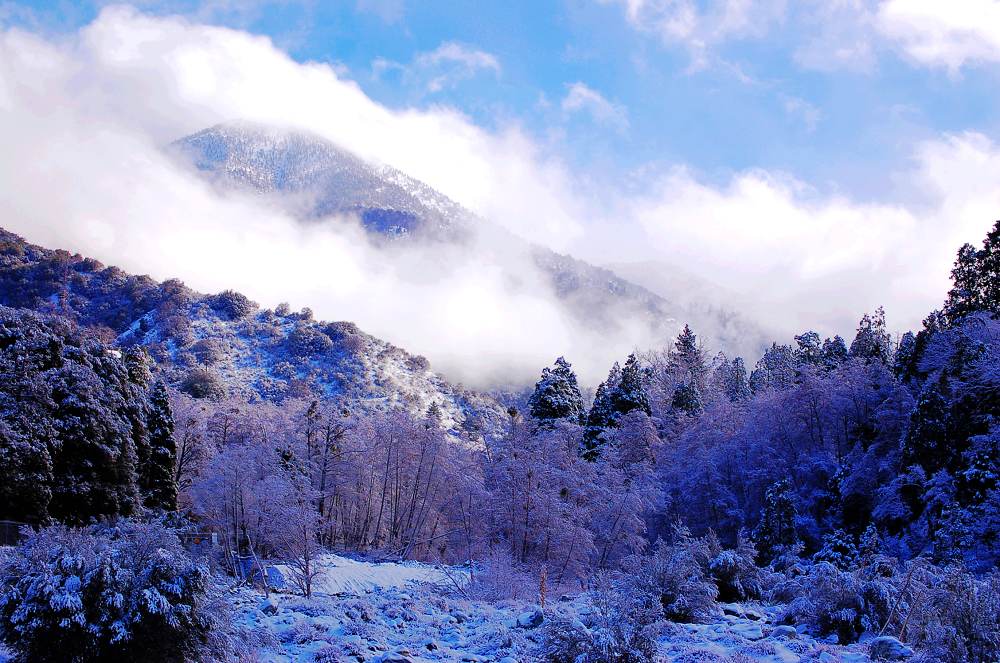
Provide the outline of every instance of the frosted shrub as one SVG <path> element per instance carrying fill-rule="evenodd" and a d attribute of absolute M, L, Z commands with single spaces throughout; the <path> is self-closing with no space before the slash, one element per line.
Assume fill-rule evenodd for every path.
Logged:
<path fill-rule="evenodd" d="M 710 615 L 715 608 L 718 590 L 706 571 L 711 554 L 708 540 L 692 537 L 687 528 L 679 526 L 675 528 L 673 543 L 658 541 L 652 555 L 632 557 L 627 563 L 637 591 L 657 598 L 662 606 L 663 614 L 668 620 L 679 622 L 692 622 L 704 619 Z"/>
<path fill-rule="evenodd" d="M 904 622 L 901 637 L 915 645 L 930 660 L 946 663 L 986 663 L 1000 660 L 1000 574 L 996 571 L 980 579 L 958 567 L 942 569 L 923 567 L 915 574 L 909 590 L 910 613 Z"/>
<path fill-rule="evenodd" d="M 232 320 L 239 320 L 249 315 L 258 309 L 258 305 L 256 303 L 240 293 L 232 290 L 226 290 L 210 298 L 209 303 L 213 310 L 225 319 Z"/>
<path fill-rule="evenodd" d="M 191 561 L 171 532 L 158 524 L 139 524 L 123 521 L 115 527 L 93 526 L 78 531 L 60 526 L 44 529 L 27 540 L 5 563 L 0 574 L 4 580 L 0 597 L 0 636 L 20 660 L 43 663 L 50 661 L 146 661 L 184 661 L 207 644 L 211 622 L 204 602 L 209 579 L 207 569 Z"/>
<path fill-rule="evenodd" d="M 741 601 L 759 599 L 762 593 L 762 572 L 755 562 L 757 552 L 751 540 L 741 536 L 736 550 L 721 550 L 709 563 L 709 571 L 714 579 L 719 591 L 719 599 L 725 601 Z"/>
<path fill-rule="evenodd" d="M 662 624 L 660 607 L 656 597 L 635 590 L 634 579 L 620 574 L 599 573 L 595 578 L 589 595 L 592 609 L 585 616 L 586 624 L 579 620 L 560 617 L 549 620 L 544 627 L 541 648 L 542 660 L 554 663 L 642 663 L 653 660 L 656 649 L 656 639 Z"/>

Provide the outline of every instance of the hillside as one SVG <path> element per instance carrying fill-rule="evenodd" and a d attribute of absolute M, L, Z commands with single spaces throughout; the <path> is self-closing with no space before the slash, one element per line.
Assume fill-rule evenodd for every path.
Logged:
<path fill-rule="evenodd" d="M 648 338 L 666 338 L 674 333 L 685 312 L 645 288 L 611 271 L 530 243 L 470 211 L 438 191 L 389 166 L 369 163 L 323 138 L 306 133 L 238 122 L 214 126 L 176 141 L 170 148 L 218 187 L 259 193 L 262 204 L 275 205 L 305 222 L 317 222 L 338 215 L 356 215 L 376 242 L 425 241 L 455 245 L 469 251 L 476 251 L 505 266 L 505 275 L 515 288 L 534 281 L 522 273 L 526 265 L 534 265 L 547 292 L 541 294 L 554 297 L 568 315 L 607 335 L 621 332 L 625 320 L 645 326 Z"/>
<path fill-rule="evenodd" d="M 194 292 L 175 279 L 159 283 L 146 276 L 135 276 L 85 257 L 31 245 L 19 237 L 0 228 L 0 304 L 67 316 L 118 346 L 141 345 L 149 351 L 165 381 L 195 395 L 214 398 L 231 397 L 280 402 L 286 399 L 317 397 L 336 400 L 345 407 L 365 413 L 400 408 L 423 415 L 434 402 L 442 409 L 442 424 L 457 437 L 473 440 L 500 430 L 506 414 L 494 400 L 450 384 L 431 370 L 426 360 L 361 331 L 352 322 L 317 322 L 309 311 L 264 310 L 238 293 L 226 292 L 214 296 Z"/>

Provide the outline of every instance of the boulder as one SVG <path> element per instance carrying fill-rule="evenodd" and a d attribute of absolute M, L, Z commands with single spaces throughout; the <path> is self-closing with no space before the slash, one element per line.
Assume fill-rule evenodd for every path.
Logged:
<path fill-rule="evenodd" d="M 541 610 L 535 609 L 537 610 L 521 613 L 517 619 L 517 626 L 526 629 L 531 629 L 540 626 L 544 620 L 544 615 Z"/>
<path fill-rule="evenodd" d="M 894 637 L 888 636 L 881 636 L 872 640 L 869 644 L 869 654 L 874 660 L 893 661 L 905 660 L 912 657 L 914 653 L 912 649 Z"/>
<path fill-rule="evenodd" d="M 780 625 L 771 630 L 770 637 L 777 639 L 783 638 L 786 639 L 796 639 L 798 636 L 798 632 L 793 626 L 787 625 Z"/>
<path fill-rule="evenodd" d="M 276 600 L 272 597 L 267 597 L 259 603 L 258 608 L 260 611 L 266 615 L 275 615 L 279 612 L 279 607 Z"/>

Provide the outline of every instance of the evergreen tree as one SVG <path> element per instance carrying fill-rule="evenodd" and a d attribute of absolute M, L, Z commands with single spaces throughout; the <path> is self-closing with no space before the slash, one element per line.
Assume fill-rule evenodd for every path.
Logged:
<path fill-rule="evenodd" d="M 772 485 L 766 492 L 764 505 L 760 521 L 754 532 L 754 542 L 763 561 L 770 561 L 785 548 L 797 542 L 798 538 L 795 529 L 796 510 L 790 484 L 786 478 Z"/>
<path fill-rule="evenodd" d="M 529 399 L 528 404 L 531 416 L 543 423 L 563 419 L 578 423 L 583 423 L 584 410 L 582 397 L 578 385 L 576 376 L 572 369 L 571 364 L 560 356 L 551 369 L 547 367 L 543 369 L 541 379 L 536 383 L 534 391 Z"/>
<path fill-rule="evenodd" d="M 850 347 L 849 356 L 872 361 L 879 361 L 886 364 L 890 363 L 891 338 L 886 329 L 885 315 L 883 307 L 878 307 L 872 315 L 865 314 L 860 321 L 856 336 Z"/>
<path fill-rule="evenodd" d="M 816 365 L 821 363 L 823 359 L 823 346 L 819 334 L 814 331 L 807 331 L 802 334 L 795 336 L 797 347 L 794 352 L 796 360 L 801 364 L 805 364 Z"/>
<path fill-rule="evenodd" d="M 948 465 L 953 454 L 949 440 L 950 436 L 948 395 L 949 389 L 946 376 L 942 373 L 939 378 L 926 384 L 910 418 L 910 424 L 903 445 L 902 461 L 903 467 L 918 465 L 923 469 L 927 476 L 931 476 Z"/>
<path fill-rule="evenodd" d="M 616 425 L 618 420 L 624 415 L 635 410 L 640 410 L 651 416 L 651 409 L 643 382 L 643 373 L 636 355 L 632 353 L 628 357 L 624 366 L 621 371 L 621 377 L 617 387 L 611 392 L 612 418 L 611 424 Z"/>
<path fill-rule="evenodd" d="M 832 339 L 827 338 L 823 343 L 821 351 L 822 362 L 825 367 L 831 369 L 836 367 L 843 363 L 848 357 L 848 350 L 844 339 L 838 334 Z"/>
<path fill-rule="evenodd" d="M 731 362 L 727 359 L 717 366 L 715 379 L 716 383 L 722 391 L 731 402 L 743 402 L 748 401 L 751 395 L 746 368 L 742 357 L 736 357 Z"/>
<path fill-rule="evenodd" d="M 795 377 L 794 354 L 790 346 L 773 343 L 758 362 L 750 378 L 750 386 L 754 393 L 760 393 L 770 390 L 784 390 L 792 386 Z"/>
<path fill-rule="evenodd" d="M 900 378 L 911 374 L 914 370 L 914 364 L 916 357 L 917 344 L 915 335 L 911 332 L 907 331 L 900 339 L 895 355 L 893 365 L 894 374 Z"/>
<path fill-rule="evenodd" d="M 174 421 L 170 406 L 167 389 L 161 381 L 157 381 L 152 390 L 148 411 L 149 453 L 145 465 L 140 468 L 140 487 L 146 507 L 168 511 L 177 510 L 177 489 L 174 472 L 176 460 L 176 447 L 174 437 Z"/>
<path fill-rule="evenodd" d="M 835 529 L 834 531 L 826 533 L 823 537 L 821 549 L 813 555 L 813 560 L 818 562 L 823 561 L 829 562 L 843 570 L 849 570 L 857 566 L 858 556 L 858 549 L 850 535 L 842 529 Z"/>
<path fill-rule="evenodd" d="M 983 309 L 983 285 L 980 280 L 979 252 L 970 244 L 966 243 L 959 250 L 951 275 L 953 286 L 949 292 L 944 308 L 944 312 L 948 319 L 953 322 L 970 313 Z"/>
<path fill-rule="evenodd" d="M 697 337 L 686 323 L 684 327 L 674 342 L 674 350 L 671 354 L 671 370 L 679 380 L 695 384 L 699 390 L 704 390 L 704 381 L 708 370 L 704 355 L 697 341 Z"/>
<path fill-rule="evenodd" d="M 985 239 L 983 248 L 978 257 L 982 295 L 983 309 L 993 314 L 1000 314 L 1000 220 L 998 220 Z"/>
<path fill-rule="evenodd" d="M 602 435 L 610 427 L 613 413 L 612 394 L 619 386 L 621 379 L 621 368 L 616 361 L 609 373 L 608 378 L 598 386 L 593 403 L 587 417 L 583 443 L 583 456 L 588 460 L 594 460 L 597 456 L 597 451 L 602 441 Z"/>
<path fill-rule="evenodd" d="M 695 416 L 701 414 L 703 410 L 703 406 L 700 392 L 697 386 L 694 382 L 678 384 L 672 397 L 671 407 L 675 410 L 683 413 L 689 416 Z"/>
<path fill-rule="evenodd" d="M 861 536 L 858 550 L 860 558 L 863 560 L 869 559 L 881 553 L 882 548 L 882 544 L 878 529 L 874 523 L 870 523 Z"/>

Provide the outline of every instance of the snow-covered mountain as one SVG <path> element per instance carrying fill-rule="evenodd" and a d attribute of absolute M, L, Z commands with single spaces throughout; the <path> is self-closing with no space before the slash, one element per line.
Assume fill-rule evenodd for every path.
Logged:
<path fill-rule="evenodd" d="M 281 130 L 240 122 L 215 126 L 177 141 L 174 146 L 198 168 L 220 183 L 243 185 L 263 194 L 280 194 L 293 211 L 305 217 L 318 218 L 339 214 L 357 214 L 369 231 L 390 237 L 415 234 L 453 240 L 461 239 L 475 220 L 473 214 L 455 202 L 426 185 L 391 167 L 369 163 L 330 142 L 306 133 Z"/>
<path fill-rule="evenodd" d="M 242 295 L 229 291 L 215 295 L 197 294 L 175 279 L 159 283 L 147 276 L 135 276 L 89 258 L 35 246 L 0 228 L 0 305 L 30 309 L 70 318 L 118 346 L 143 345 L 156 362 L 160 376 L 170 383 L 201 397 L 280 401 L 290 398 L 320 398 L 337 400 L 352 411 L 365 412 L 404 409 L 422 417 L 434 403 L 441 411 L 442 425 L 457 438 L 474 440 L 502 429 L 506 410 L 490 397 L 455 386 L 432 371 L 427 360 L 366 333 L 352 323 L 315 321 L 310 311 L 263 310 Z"/>
<path fill-rule="evenodd" d="M 357 215 L 366 229 L 376 238 L 423 240 L 472 245 L 473 236 L 479 237 L 474 250 L 492 253 L 492 261 L 519 265 L 509 269 L 511 283 L 522 283 L 524 275 L 516 272 L 526 263 L 535 265 L 543 283 L 570 316 L 610 335 L 624 322 L 646 324 L 651 331 L 650 338 L 667 338 L 683 318 L 683 312 L 652 292 L 608 270 L 527 242 L 481 217 L 427 185 L 391 167 L 370 163 L 319 136 L 237 122 L 219 125 L 178 140 L 171 147 L 217 185 L 258 192 L 267 203 L 278 204 L 301 219 L 311 221 L 344 213 Z"/>

